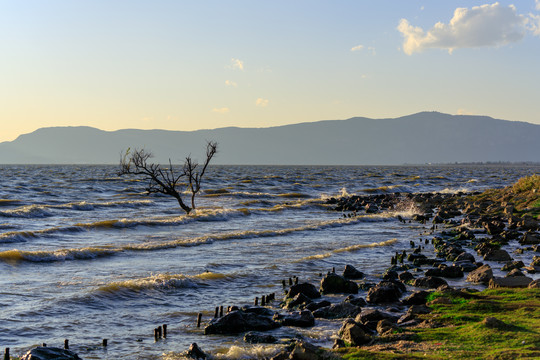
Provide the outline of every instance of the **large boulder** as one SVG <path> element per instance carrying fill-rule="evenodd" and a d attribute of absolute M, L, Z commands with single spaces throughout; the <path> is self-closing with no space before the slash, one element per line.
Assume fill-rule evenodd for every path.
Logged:
<path fill-rule="evenodd" d="M 357 314 L 361 312 L 361 308 L 348 302 L 342 302 L 337 304 L 333 304 L 329 306 L 318 309 L 312 314 L 316 317 L 314 318 L 334 319 L 350 317 L 354 318 Z"/>
<path fill-rule="evenodd" d="M 305 307 L 311 303 L 312 303 L 312 299 L 308 297 L 302 293 L 298 293 L 297 295 L 292 298 L 286 298 L 285 302 L 284 303 L 284 307 L 288 309 L 292 309 L 297 307 L 301 307 L 301 308 Z"/>
<path fill-rule="evenodd" d="M 337 294 L 341 293 L 350 294 L 354 294 L 358 293 L 358 285 L 354 282 L 345 278 L 334 273 L 328 273 L 321 281 L 320 289 L 321 293 L 326 294 Z"/>
<path fill-rule="evenodd" d="M 540 235 L 530 232 L 526 232 L 523 236 L 519 241 L 520 245 L 535 245 L 540 244 Z"/>
<path fill-rule="evenodd" d="M 526 288 L 534 279 L 524 276 L 513 276 L 511 277 L 493 277 L 489 282 L 489 288 Z"/>
<path fill-rule="evenodd" d="M 265 331 L 277 328 L 280 325 L 267 316 L 263 315 L 259 315 L 255 313 L 245 312 L 241 310 L 235 310 L 218 319 L 213 319 L 211 323 L 204 329 L 204 334 L 235 334 L 248 331 Z"/>
<path fill-rule="evenodd" d="M 186 357 L 197 360 L 201 359 L 203 360 L 207 358 L 207 356 L 197 344 L 198 343 L 192 343 L 189 348 L 187 352 Z"/>
<path fill-rule="evenodd" d="M 413 293 L 404 299 L 401 300 L 401 303 L 405 305 L 422 305 L 426 303 L 427 297 L 430 293 L 430 292 L 422 290 L 421 291 L 417 291 Z"/>
<path fill-rule="evenodd" d="M 287 293 L 286 297 L 289 298 L 294 298 L 297 294 L 301 293 L 307 297 L 311 299 L 320 298 L 321 296 L 319 292 L 315 286 L 309 283 L 299 283 L 301 284 L 296 284 L 290 287 L 289 291 Z"/>
<path fill-rule="evenodd" d="M 343 273 L 343 277 L 349 279 L 361 279 L 364 277 L 364 273 L 363 273 L 355 268 L 354 266 L 350 265 L 346 265 Z"/>
<path fill-rule="evenodd" d="M 361 313 L 356 316 L 355 321 L 357 323 L 365 325 L 369 329 L 375 330 L 378 322 L 384 319 L 388 320 L 392 322 L 396 322 L 399 318 L 399 316 L 392 315 L 392 314 L 375 309 L 364 309 Z"/>
<path fill-rule="evenodd" d="M 36 347 L 25 354 L 19 359 L 24 360 L 82 360 L 77 354 L 69 350 L 53 347 Z"/>
<path fill-rule="evenodd" d="M 388 281 L 382 281 L 374 287 L 369 290 L 366 299 L 367 302 L 376 304 L 397 302 L 402 294 L 405 290 L 404 284 L 400 283 Z"/>
<path fill-rule="evenodd" d="M 311 311 L 307 310 L 303 310 L 300 312 L 294 312 L 286 315 L 278 314 L 274 314 L 273 320 L 283 326 L 306 327 L 312 327 L 315 323 L 315 319 Z"/>
<path fill-rule="evenodd" d="M 485 254 L 483 259 L 486 261 L 493 261 L 502 262 L 511 261 L 512 259 L 510 255 L 509 255 L 507 251 L 500 249 L 491 249 Z"/>
<path fill-rule="evenodd" d="M 470 272 L 466 280 L 469 282 L 476 283 L 488 284 L 489 280 L 493 278 L 493 272 L 490 266 L 486 264 Z"/>
<path fill-rule="evenodd" d="M 372 338 L 367 328 L 351 319 L 347 319 L 343 324 L 338 333 L 342 340 L 347 344 L 351 346 L 360 346 L 366 344 L 370 342 Z"/>
<path fill-rule="evenodd" d="M 423 277 L 415 279 L 413 283 L 413 286 L 417 287 L 430 288 L 437 288 L 440 286 L 444 285 L 448 285 L 446 281 L 444 279 L 434 276 L 426 276 L 428 277 Z"/>

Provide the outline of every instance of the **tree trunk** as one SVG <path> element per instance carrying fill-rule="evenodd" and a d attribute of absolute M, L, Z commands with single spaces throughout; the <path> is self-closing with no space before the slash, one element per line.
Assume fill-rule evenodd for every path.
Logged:
<path fill-rule="evenodd" d="M 180 196 L 178 195 L 179 196 L 175 196 L 181 208 L 188 214 L 191 212 L 192 208 L 188 207 L 190 206 L 185 205 Z"/>

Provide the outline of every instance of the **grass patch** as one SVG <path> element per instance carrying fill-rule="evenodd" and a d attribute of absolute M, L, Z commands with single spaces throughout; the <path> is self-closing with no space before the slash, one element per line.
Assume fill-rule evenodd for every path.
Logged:
<path fill-rule="evenodd" d="M 345 359 L 415 359 L 419 358 L 436 359 L 446 358 L 481 359 L 509 359 L 540 358 L 540 289 L 493 289 L 475 293 L 474 299 L 465 299 L 458 296 L 453 298 L 437 291 L 429 295 L 434 299 L 440 297 L 448 297 L 458 301 L 451 304 L 432 305 L 433 312 L 429 314 L 420 316 L 426 320 L 434 320 L 443 326 L 435 328 L 426 328 L 420 327 L 411 329 L 415 343 L 422 344 L 422 348 L 406 352 L 392 350 L 371 353 L 357 348 L 340 350 L 337 354 Z M 485 319 L 493 317 L 500 321 L 490 322 Z"/>

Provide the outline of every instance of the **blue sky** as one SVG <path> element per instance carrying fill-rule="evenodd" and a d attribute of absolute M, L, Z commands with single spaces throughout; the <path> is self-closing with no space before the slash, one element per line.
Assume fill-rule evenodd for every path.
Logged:
<path fill-rule="evenodd" d="M 0 142 L 45 126 L 86 125 L 108 130 L 127 128 L 189 130 L 230 126 L 259 127 L 359 116 L 378 118 L 402 116 L 425 110 L 457 114 L 475 114 L 540 124 L 540 1 L 524 0 L 519 2 L 451 1 L 162 1 L 0 1 Z"/>

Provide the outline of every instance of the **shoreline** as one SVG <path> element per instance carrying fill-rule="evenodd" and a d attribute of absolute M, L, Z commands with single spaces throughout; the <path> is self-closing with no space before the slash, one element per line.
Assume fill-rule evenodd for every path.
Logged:
<path fill-rule="evenodd" d="M 354 216 L 354 212 L 364 211 L 365 212 L 373 211 L 374 212 L 388 209 L 403 201 L 403 198 L 416 202 L 417 206 L 421 211 L 417 214 L 413 215 L 410 219 L 398 218 L 406 227 L 412 221 L 424 225 L 427 232 L 433 232 L 429 235 L 435 237 L 429 240 L 429 246 L 426 242 L 425 235 L 421 236 L 420 242 L 414 244 L 414 248 L 405 249 L 406 255 L 405 257 L 402 252 L 395 255 L 389 254 L 393 259 L 389 259 L 389 265 L 392 263 L 389 269 L 385 274 L 382 281 L 378 284 L 367 284 L 355 279 L 345 279 L 365 288 L 362 289 L 375 289 L 384 294 L 385 288 L 394 288 L 389 290 L 397 291 L 398 283 L 406 283 L 409 290 L 415 294 L 414 290 L 418 290 L 421 282 L 416 283 L 419 278 L 445 278 L 445 276 L 427 276 L 420 276 L 421 272 L 415 269 L 420 269 L 423 273 L 431 266 L 432 272 L 437 270 L 446 271 L 448 276 L 448 271 L 455 271 L 455 269 L 448 270 L 445 268 L 453 268 L 456 266 L 448 266 L 442 269 L 431 265 L 438 265 L 442 263 L 441 258 L 436 258 L 422 257 L 422 247 L 433 247 L 442 249 L 436 253 L 445 255 L 443 260 L 452 262 L 462 254 L 457 254 L 457 250 L 452 248 L 457 246 L 466 253 L 474 252 L 470 245 L 486 244 L 479 255 L 485 257 L 486 255 L 493 256 L 505 257 L 503 253 L 497 252 L 502 247 L 501 239 L 507 241 L 511 245 L 517 248 L 521 248 L 524 253 L 533 257 L 533 253 L 538 251 L 538 247 L 534 248 L 534 243 L 531 247 L 526 244 L 518 246 L 518 239 L 527 238 L 523 241 L 535 241 L 536 236 L 538 229 L 538 220 L 528 221 L 520 225 L 512 217 L 514 213 L 527 216 L 527 214 L 516 208 L 508 214 L 506 218 L 497 218 L 493 215 L 478 222 L 478 220 L 489 215 L 479 210 L 484 205 L 476 207 L 472 206 L 466 211 L 462 212 L 459 208 L 464 209 L 473 203 L 462 200 L 470 196 L 467 194 L 440 194 L 436 193 L 418 194 L 400 194 L 392 193 L 383 195 L 370 195 L 351 197 L 345 197 L 338 199 L 328 200 L 330 204 L 335 201 L 336 206 L 335 210 L 340 211 L 346 216 Z M 397 296 L 397 300 L 393 301 L 379 301 L 374 299 L 373 295 L 376 291 L 369 290 L 366 299 L 369 305 L 361 303 L 363 299 L 355 296 L 336 304 L 331 304 L 330 307 L 334 305 L 342 305 L 340 311 L 345 311 L 347 306 L 350 312 L 345 316 L 340 315 L 347 324 L 346 318 L 355 319 L 353 325 L 349 320 L 349 325 L 354 328 L 357 324 L 369 337 L 370 346 L 377 345 L 377 341 L 382 338 L 382 334 L 378 332 L 379 322 L 385 320 L 390 321 L 395 320 L 396 326 L 399 319 L 388 318 L 383 314 L 377 314 L 377 316 L 384 316 L 375 323 L 373 319 L 367 320 L 365 325 L 362 321 L 362 318 L 356 319 L 369 309 L 386 307 L 392 310 L 400 310 L 403 315 L 407 315 L 408 311 L 404 311 L 406 308 L 404 302 L 403 291 Z M 274 312 L 270 317 L 269 313 L 261 315 L 272 318 L 270 319 L 278 324 L 280 321 L 282 326 L 298 326 L 299 321 L 308 321 L 307 324 L 311 324 L 311 318 L 307 315 L 308 319 L 302 319 L 301 316 L 305 309 L 311 312 L 307 307 L 311 304 L 319 302 L 308 297 L 310 301 L 301 298 L 296 300 L 298 303 L 289 307 L 288 312 L 278 308 L 280 313 L 284 313 L 281 318 L 275 318 Z M 301 342 L 292 342 L 287 351 L 287 357 L 283 357 L 285 353 L 280 353 L 282 357 L 271 357 L 274 359 L 288 358 L 294 351 L 296 344 L 305 351 L 313 351 L 321 356 L 320 349 L 314 348 Z M 493 203 L 488 204 L 491 200 L 482 199 L 480 202 L 481 205 L 483 200 L 488 214 L 494 214 L 503 213 L 508 207 L 508 200 L 504 207 L 501 202 L 498 209 L 492 206 Z M 434 287 L 436 281 L 428 285 L 428 293 L 438 288 L 441 293 L 450 288 L 444 288 L 444 284 Z M 243 312 L 248 313 L 257 313 L 261 307 L 250 306 L 245 308 Z M 342 354 L 345 343 L 342 334 L 340 338 L 344 343 L 336 343 L 336 348 L 342 348 L 337 354 Z M 298 293 L 291 295 L 290 291 L 294 284 L 288 286 L 290 303 L 297 297 Z M 463 219 L 468 218 L 466 226 L 455 220 L 461 218 Z M 341 290 L 338 290 L 341 299 L 349 296 Z M 468 266 L 469 274 L 473 271 L 471 265 L 467 264 L 462 264 L 459 266 Z M 403 274 L 408 272 L 414 277 L 405 279 Z M 521 238 L 514 233 L 504 233 L 508 230 L 513 230 L 521 235 Z M 423 319 L 424 314 L 408 314 L 415 315 L 417 319 Z M 336 278 L 331 270 L 325 277 Z M 397 341 L 410 341 L 397 336 Z M 301 318 L 296 318 L 292 315 L 296 311 Z M 512 225 L 509 223 L 514 223 L 515 229 L 506 229 Z M 426 214 L 431 211 L 431 217 L 427 219 Z M 468 261 L 474 265 L 480 265 L 475 261 Z M 231 310 L 230 313 L 243 311 L 242 310 Z M 413 321 L 415 316 L 408 316 L 412 318 L 406 321 Z M 392 330 L 397 328 L 387 324 Z M 314 309 L 313 313 L 323 308 Z M 532 238 L 525 235 L 533 234 Z M 441 213 L 441 207 L 446 208 Z M 432 211 L 438 209 L 437 214 Z M 428 226 L 433 223 L 432 229 Z M 406 325 L 413 327 L 412 323 Z M 407 326 L 399 326 L 399 328 L 404 328 Z M 414 270 L 414 275 L 409 270 Z M 388 337 L 383 342 L 388 342 Z M 505 263 L 511 261 L 505 259 Z M 427 295 L 423 299 L 427 301 Z M 402 309 L 395 309 L 399 306 Z M 399 311 L 393 316 L 396 317 Z M 362 205 L 362 201 L 367 202 Z M 482 226 L 482 230 L 477 226 Z M 245 332 L 240 332 L 243 336 Z M 354 314 L 355 311 L 359 311 L 358 313 Z M 382 328 L 379 330 L 384 333 Z M 344 284 L 350 284 L 348 281 Z M 346 306 L 342 304 L 351 304 Z M 264 310 L 268 307 L 262 307 Z M 450 260 L 451 256 L 455 257 Z M 298 285 L 302 284 L 301 280 Z"/>

